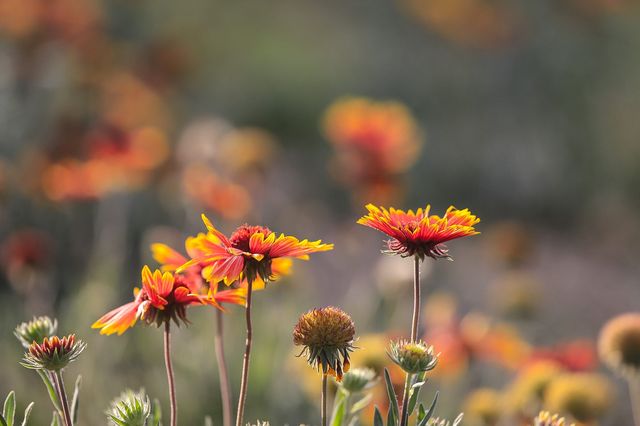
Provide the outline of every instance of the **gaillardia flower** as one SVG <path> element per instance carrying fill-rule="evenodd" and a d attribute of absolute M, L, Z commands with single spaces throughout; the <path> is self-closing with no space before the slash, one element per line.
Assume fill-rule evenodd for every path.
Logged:
<path fill-rule="evenodd" d="M 253 283 L 257 280 L 265 282 L 275 278 L 273 262 L 278 259 L 289 258 L 307 259 L 310 253 L 332 250 L 334 244 L 324 244 L 319 241 L 299 240 L 293 236 L 278 235 L 266 227 L 245 225 L 239 226 L 229 238 L 216 229 L 206 216 L 202 215 L 203 221 L 209 231 L 208 238 L 199 247 L 203 254 L 198 256 L 180 267 L 179 272 L 197 264 L 206 266 L 203 272 L 207 281 L 212 282 L 224 281 L 228 285 L 237 280 L 247 279 Z"/>
<path fill-rule="evenodd" d="M 450 259 L 447 248 L 443 243 L 455 239 L 478 234 L 474 227 L 480 220 L 467 209 L 459 210 L 452 206 L 448 208 L 443 217 L 435 215 L 430 215 L 430 204 L 424 209 L 404 211 L 393 208 L 388 209 L 370 204 L 366 206 L 369 213 L 358 220 L 357 223 L 370 227 L 386 234 L 391 238 L 387 243 L 389 252 L 398 254 L 404 257 L 417 256 L 421 259 L 428 257 L 436 259 L 441 258 Z"/>
<path fill-rule="evenodd" d="M 164 323 L 172 320 L 177 324 L 188 323 L 186 316 L 186 308 L 191 305 L 207 304 L 221 308 L 214 295 L 210 297 L 198 294 L 198 289 L 190 287 L 191 283 L 182 276 L 156 270 L 152 273 L 149 267 L 145 266 L 141 272 L 142 289 L 134 289 L 135 300 L 111 311 L 104 315 L 93 324 L 92 328 L 101 329 L 100 333 L 109 335 L 115 333 L 121 334 L 134 325 L 139 318 L 150 324 L 155 323 L 159 326 Z"/>
<path fill-rule="evenodd" d="M 57 320 L 53 320 L 47 316 L 42 316 L 40 317 L 34 317 L 31 321 L 22 323 L 17 326 L 14 331 L 14 334 L 25 348 L 29 348 L 29 347 L 33 341 L 40 343 L 46 338 L 52 337 L 57 331 Z"/>
<path fill-rule="evenodd" d="M 354 368 L 344 374 L 341 384 L 342 388 L 350 393 L 357 393 L 368 389 L 375 385 L 377 373 L 373 369 L 365 367 L 358 368 Z"/>
<path fill-rule="evenodd" d="M 555 378 L 549 385 L 544 395 L 545 407 L 554 412 L 567 413 L 577 421 L 584 423 L 590 423 L 595 421 L 603 415 L 610 408 L 614 400 L 613 393 L 613 386 L 606 377 L 595 373 L 568 373 Z"/>
<path fill-rule="evenodd" d="M 341 381 L 344 373 L 348 371 L 350 366 L 349 353 L 355 349 L 353 345 L 355 330 L 355 326 L 349 315 L 336 307 L 327 307 L 319 309 L 314 309 L 302 315 L 295 326 L 293 332 L 293 343 L 298 346 L 303 346 L 303 350 L 300 355 L 305 354 L 309 365 L 319 370 L 325 375 L 330 375 L 335 377 L 337 381 Z"/>
<path fill-rule="evenodd" d="M 575 424 L 568 425 L 565 421 L 565 419 L 556 414 L 552 414 L 547 411 L 542 411 L 534 418 L 534 426 L 574 426 Z"/>
<path fill-rule="evenodd" d="M 608 321 L 603 328 L 600 334 L 598 344 L 599 352 L 602 359 L 610 368 L 632 380 L 636 380 L 640 379 L 640 313 L 628 313 L 616 317 Z"/>
<path fill-rule="evenodd" d="M 434 348 L 421 341 L 412 342 L 407 340 L 400 340 L 395 342 L 391 342 L 388 354 L 392 361 L 402 368 L 407 374 L 414 374 L 423 373 L 432 370 L 436 367 L 438 360 L 438 355 L 434 354 Z"/>
<path fill-rule="evenodd" d="M 61 338 L 54 336 L 50 338 L 46 337 L 41 343 L 34 341 L 29 347 L 20 365 L 30 369 L 43 369 L 51 371 L 60 371 L 77 358 L 85 348 L 86 344 L 80 340 L 77 341 L 74 334 Z"/>
<path fill-rule="evenodd" d="M 113 400 L 110 407 L 106 412 L 109 423 L 118 426 L 147 426 L 147 420 L 151 413 L 151 404 L 148 396 L 143 389 L 137 392 L 127 389 L 118 397 Z"/>

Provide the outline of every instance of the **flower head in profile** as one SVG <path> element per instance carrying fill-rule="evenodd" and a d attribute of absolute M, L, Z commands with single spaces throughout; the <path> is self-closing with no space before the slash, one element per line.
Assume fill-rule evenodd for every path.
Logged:
<path fill-rule="evenodd" d="M 365 367 L 358 368 L 354 368 L 344 374 L 341 384 L 341 387 L 349 393 L 357 393 L 368 389 L 375 385 L 377 373 L 373 369 Z"/>
<path fill-rule="evenodd" d="M 334 244 L 324 244 L 320 241 L 300 240 L 292 236 L 278 235 L 268 228 L 260 226 L 243 225 L 237 228 L 229 238 L 216 229 L 206 216 L 201 216 L 208 230 L 207 239 L 200 246 L 201 253 L 178 269 L 178 273 L 194 265 L 204 266 L 203 273 L 208 282 L 216 282 L 223 281 L 228 285 L 235 281 L 245 279 L 254 282 L 258 280 L 265 282 L 275 278 L 274 267 L 274 260 L 291 258 L 308 259 L 310 253 L 332 250 Z"/>
<path fill-rule="evenodd" d="M 570 425 L 566 423 L 564 418 L 559 416 L 558 414 L 552 414 L 547 411 L 541 411 L 534 419 L 534 426 L 576 426 L 573 423 Z"/>
<path fill-rule="evenodd" d="M 25 354 L 21 365 L 30 369 L 43 369 L 51 371 L 59 371 L 66 367 L 69 363 L 74 361 L 82 352 L 85 348 L 86 344 L 80 340 L 77 340 L 73 334 L 62 338 L 55 336 L 50 338 L 45 337 L 43 341 L 39 343 L 35 341 L 30 345 Z"/>
<path fill-rule="evenodd" d="M 406 373 L 413 374 L 423 373 L 432 370 L 436 367 L 438 360 L 438 355 L 435 354 L 433 347 L 428 345 L 422 341 L 413 342 L 406 340 L 398 340 L 400 341 L 391 342 L 388 354 L 392 361 L 402 368 Z"/>
<path fill-rule="evenodd" d="M 113 400 L 110 407 L 106 412 L 109 423 L 118 426 L 146 426 L 149 417 L 151 413 L 151 404 L 148 396 L 143 389 L 137 392 L 127 389 L 118 397 Z"/>
<path fill-rule="evenodd" d="M 47 316 L 43 316 L 39 317 L 35 317 L 30 321 L 19 324 L 14 330 L 14 334 L 25 348 L 29 348 L 32 342 L 42 342 L 46 338 L 52 337 L 57 332 L 57 319 L 53 320 Z"/>
<path fill-rule="evenodd" d="M 404 257 L 417 256 L 422 260 L 426 257 L 450 259 L 447 248 L 443 243 L 455 239 L 478 234 L 474 227 L 480 220 L 467 209 L 459 210 L 451 205 L 442 217 L 435 215 L 430 215 L 430 204 L 423 209 L 404 211 L 393 208 L 388 209 L 370 204 L 366 206 L 369 213 L 358 220 L 359 224 L 370 227 L 386 234 L 391 238 L 387 243 L 389 252 L 398 254 Z"/>
<path fill-rule="evenodd" d="M 293 343 L 298 346 L 303 346 L 303 350 L 300 355 L 305 354 L 309 365 L 319 370 L 321 369 L 323 374 L 334 376 L 337 381 L 341 381 L 345 372 L 349 371 L 350 364 L 349 353 L 355 349 L 353 345 L 355 333 L 355 326 L 349 315 L 336 307 L 327 307 L 319 309 L 314 309 L 302 315 L 295 326 L 293 332 Z"/>
<path fill-rule="evenodd" d="M 601 331 L 598 343 L 600 357 L 610 368 L 631 379 L 637 380 L 640 376 L 640 313 L 628 313 L 616 317 L 607 322 Z"/>
<path fill-rule="evenodd" d="M 155 323 L 159 326 L 164 323 L 173 320 L 176 324 L 187 323 L 186 308 L 192 305 L 199 305 L 206 304 L 221 308 L 216 299 L 198 294 L 182 276 L 156 270 L 152 273 L 149 267 L 145 266 L 141 271 L 142 289 L 134 289 L 135 300 L 109 312 L 96 321 L 91 327 L 100 329 L 100 333 L 109 335 L 114 333 L 121 334 L 134 325 L 139 318 L 149 324 Z"/>

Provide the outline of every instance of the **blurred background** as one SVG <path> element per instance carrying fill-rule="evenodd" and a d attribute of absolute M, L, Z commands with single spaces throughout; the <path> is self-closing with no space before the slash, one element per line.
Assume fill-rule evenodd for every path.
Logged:
<path fill-rule="evenodd" d="M 640 216 L 637 212 L 640 196 L 640 6 L 632 0 L 479 0 L 313 1 L 117 0 L 0 0 L 0 361 L 0 395 L 15 388 L 20 406 L 36 400 L 33 424 L 49 424 L 51 406 L 36 374 L 17 365 L 23 351 L 11 333 L 16 324 L 39 314 L 57 316 L 61 333 L 75 332 L 90 345 L 79 361 L 67 369 L 67 383 L 82 372 L 81 424 L 104 424 L 108 402 L 125 387 L 144 388 L 168 407 L 160 330 L 139 326 L 120 337 L 102 337 L 89 325 L 105 312 L 129 300 L 143 264 L 155 265 L 148 247 L 154 241 L 182 249 L 184 237 L 204 230 L 198 216 L 204 211 L 227 233 L 243 222 L 262 223 L 279 232 L 333 242 L 336 250 L 294 265 L 294 274 L 255 296 L 256 338 L 246 419 L 268 419 L 274 424 L 317 423 L 317 380 L 295 356 L 290 332 L 298 316 L 307 309 L 332 303 L 352 314 L 360 339 L 354 362 L 380 369 L 388 363 L 384 350 L 389 336 L 400 336 L 409 326 L 412 262 L 380 255 L 384 236 L 356 224 L 367 202 L 413 209 L 429 203 L 437 214 L 452 204 L 480 215 L 479 236 L 449 244 L 455 261 L 423 263 L 424 335 L 442 354 L 442 362 L 423 397 L 441 389 L 440 415 L 451 417 L 465 409 L 469 424 L 497 424 L 485 411 L 518 418 L 545 406 L 569 413 L 562 390 L 544 393 L 534 384 L 562 374 L 600 380 L 589 397 L 600 402 L 590 424 L 631 425 L 631 412 L 624 383 L 600 365 L 594 347 L 601 325 L 615 314 L 638 309 L 640 301 Z M 181 424 L 201 424 L 206 414 L 221 418 L 213 342 L 214 312 L 205 307 L 190 310 L 192 326 L 176 331 L 174 353 Z M 243 310 L 231 307 L 226 317 L 227 352 L 234 395 L 238 392 L 244 329 Z"/>

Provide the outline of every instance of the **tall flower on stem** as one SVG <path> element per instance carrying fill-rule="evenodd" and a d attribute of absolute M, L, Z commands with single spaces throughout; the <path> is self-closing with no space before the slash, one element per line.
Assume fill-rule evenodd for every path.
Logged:
<path fill-rule="evenodd" d="M 261 286 L 275 277 L 273 264 L 288 258 L 308 259 L 310 253 L 332 250 L 333 244 L 324 244 L 320 241 L 300 240 L 292 236 L 278 235 L 265 226 L 252 226 L 247 224 L 239 226 L 229 238 L 215 228 L 206 216 L 202 215 L 203 221 L 208 230 L 208 237 L 200 247 L 202 254 L 180 267 L 178 271 L 184 271 L 193 266 L 206 265 L 202 272 L 203 276 L 211 283 L 224 282 L 227 286 L 236 281 L 246 281 L 246 309 L 245 316 L 247 330 L 240 391 L 236 419 L 236 426 L 243 426 L 243 418 L 247 389 L 252 337 L 251 306 L 254 283 Z"/>
<path fill-rule="evenodd" d="M 467 209 L 460 210 L 451 205 L 442 217 L 435 215 L 430 215 L 430 204 L 423 209 L 403 211 L 393 208 L 388 209 L 367 204 L 368 214 L 360 218 L 357 223 L 377 230 L 389 236 L 386 253 L 397 254 L 403 257 L 414 257 L 414 294 L 411 333 L 411 342 L 417 343 L 420 307 L 420 262 L 426 258 L 438 259 L 442 258 L 452 260 L 444 243 L 459 238 L 478 234 L 474 227 L 480 220 Z M 401 426 L 405 425 L 407 421 L 406 416 L 401 417 Z M 407 386 L 402 400 L 407 401 Z M 408 372 L 407 377 L 407 384 L 411 380 Z"/>
<path fill-rule="evenodd" d="M 355 326 L 349 315 L 336 307 L 327 307 L 311 310 L 300 317 L 293 331 L 293 340 L 295 345 L 304 347 L 300 355 L 306 354 L 308 364 L 322 373 L 321 414 L 322 426 L 327 426 L 327 376 L 334 376 L 337 381 L 341 381 L 344 373 L 348 371 L 350 366 L 349 353 L 354 350 L 353 344 L 355 332 Z"/>
<path fill-rule="evenodd" d="M 30 345 L 25 354 L 21 365 L 27 368 L 41 371 L 42 370 L 50 372 L 53 377 L 56 393 L 62 409 L 65 426 L 73 426 L 71 411 L 67 396 L 61 371 L 70 363 L 76 360 L 86 347 L 85 343 L 77 339 L 74 334 L 61 338 L 54 336 L 50 338 L 46 337 L 39 343 L 35 341 Z"/>
<path fill-rule="evenodd" d="M 139 319 L 148 324 L 155 324 L 159 327 L 164 325 L 164 353 L 170 397 L 171 409 L 171 426 L 177 426 L 177 409 L 173 371 L 171 357 L 170 325 L 172 320 L 175 324 L 188 323 L 186 312 L 187 307 L 194 305 L 208 305 L 222 308 L 215 294 L 209 295 L 199 294 L 197 289 L 184 276 L 156 270 L 152 273 L 148 266 L 144 266 L 141 275 L 142 289 L 134 289 L 135 300 L 109 312 L 96 321 L 91 327 L 100 329 L 100 333 L 108 335 L 116 333 L 120 335 L 135 324 Z"/>

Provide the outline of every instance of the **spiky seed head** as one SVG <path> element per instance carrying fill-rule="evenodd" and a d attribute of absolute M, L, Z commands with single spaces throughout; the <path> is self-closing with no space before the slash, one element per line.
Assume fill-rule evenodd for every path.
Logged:
<path fill-rule="evenodd" d="M 376 373 L 373 369 L 367 368 L 354 368 L 344 374 L 343 379 L 340 386 L 349 393 L 355 393 L 363 391 L 373 386 L 376 381 Z"/>
<path fill-rule="evenodd" d="M 566 423 L 565 418 L 561 417 L 557 414 L 552 414 L 547 411 L 541 411 L 534 419 L 534 426 L 575 426 L 574 422 L 570 425 Z"/>
<path fill-rule="evenodd" d="M 408 340 L 401 339 L 401 340 L 391 342 L 389 349 L 388 354 L 392 361 L 402 368 L 406 373 L 415 374 L 426 372 L 432 370 L 436 367 L 438 360 L 438 355 L 435 354 L 432 346 L 428 345 L 423 341 L 418 341 L 412 342 Z"/>
<path fill-rule="evenodd" d="M 80 340 L 77 341 L 74 334 L 61 338 L 54 336 L 50 338 L 45 337 L 41 344 L 35 341 L 31 343 L 24 355 L 23 360 L 20 364 L 26 368 L 35 369 L 44 369 L 52 371 L 59 371 L 66 367 L 69 363 L 74 361 L 82 352 L 86 348 L 86 344 Z"/>
<path fill-rule="evenodd" d="M 110 408 L 106 412 L 110 424 L 117 426 L 146 426 L 149 417 L 151 413 L 151 404 L 148 396 L 142 388 L 137 392 L 127 389 L 111 402 Z"/>
<path fill-rule="evenodd" d="M 301 316 L 293 329 L 293 340 L 295 345 L 304 347 L 300 355 L 306 354 L 307 362 L 314 368 L 321 369 L 323 374 L 331 375 L 335 377 L 337 381 L 341 381 L 344 373 L 348 371 L 350 366 L 349 353 L 355 349 L 353 345 L 355 333 L 355 326 L 350 316 L 338 308 L 330 307 L 311 310 Z"/>
<path fill-rule="evenodd" d="M 604 363 L 613 370 L 631 380 L 640 380 L 640 313 L 629 313 L 615 317 L 607 322 L 601 331 L 598 342 L 598 347 L 600 356 Z"/>
<path fill-rule="evenodd" d="M 30 321 L 19 324 L 14 330 L 14 334 L 26 350 L 30 346 L 33 341 L 41 343 L 45 337 L 50 338 L 57 332 L 57 319 L 52 319 L 47 316 L 41 316 L 39 317 L 35 317 Z"/>

